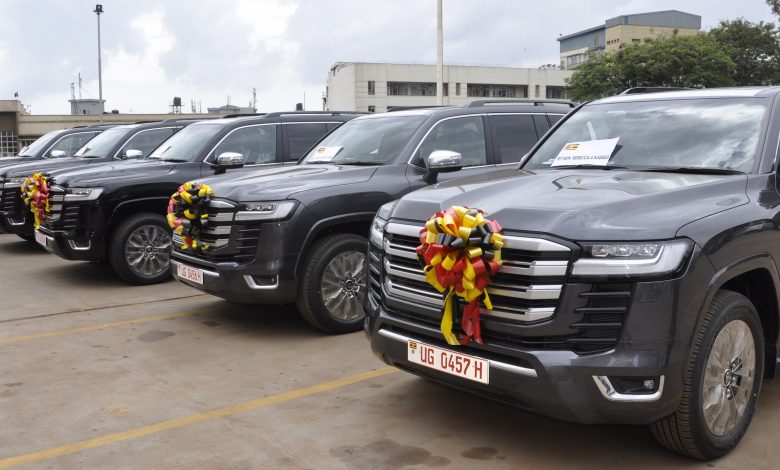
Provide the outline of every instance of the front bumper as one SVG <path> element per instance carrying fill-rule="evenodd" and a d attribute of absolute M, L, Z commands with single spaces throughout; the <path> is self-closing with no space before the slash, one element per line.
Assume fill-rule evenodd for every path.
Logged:
<path fill-rule="evenodd" d="M 76 239 L 69 237 L 66 233 L 52 230 L 45 227 L 42 227 L 36 232 L 44 237 L 43 243 L 39 242 L 46 250 L 64 259 L 74 261 L 101 261 L 104 259 L 106 250 L 104 237 L 92 236 Z"/>
<path fill-rule="evenodd" d="M 683 363 L 673 360 L 672 349 L 673 341 L 621 342 L 612 350 L 603 353 L 583 355 L 563 350 L 532 350 L 515 348 L 506 343 L 486 341 L 484 346 L 450 347 L 444 342 L 438 329 L 391 314 L 368 295 L 365 329 L 375 355 L 388 364 L 457 389 L 502 402 L 564 421 L 587 424 L 606 423 L 643 425 L 651 423 L 674 412 L 678 406 L 682 389 Z M 489 384 L 478 383 L 410 362 L 407 358 L 408 339 L 438 347 L 479 357 L 490 361 Z M 621 393 L 617 391 L 617 379 L 627 377 L 655 378 L 655 388 L 645 393 Z"/>
<path fill-rule="evenodd" d="M 294 280 L 287 279 L 277 270 L 269 270 L 255 264 L 242 265 L 234 262 L 213 263 L 180 253 L 174 252 L 172 260 L 172 272 L 175 279 L 203 292 L 240 304 L 285 304 L 292 303 L 296 300 L 297 285 Z M 179 265 L 201 270 L 203 277 L 203 285 L 195 282 L 184 278 L 179 275 Z"/>

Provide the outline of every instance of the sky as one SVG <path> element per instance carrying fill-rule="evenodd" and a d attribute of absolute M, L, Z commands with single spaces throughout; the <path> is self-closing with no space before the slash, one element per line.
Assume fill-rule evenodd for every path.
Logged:
<path fill-rule="evenodd" d="M 333 63 L 353 61 L 417 63 L 435 63 L 436 23 L 436 0 L 102 0 L 101 25 L 103 92 L 107 110 L 138 113 L 167 113 L 174 95 L 182 98 L 186 113 L 194 100 L 204 110 L 228 103 L 248 107 L 255 87 L 259 111 L 289 110 L 305 99 L 307 109 L 320 110 L 328 72 Z M 720 20 L 742 18 L 752 21 L 776 22 L 765 0 L 626 0 L 622 1 L 590 0 L 444 0 L 444 64 L 516 66 L 534 67 L 559 61 L 557 37 L 594 26 L 618 15 L 673 9 L 701 15 L 704 31 L 716 26 Z M 0 99 L 12 99 L 15 92 L 33 114 L 69 114 L 70 85 L 82 77 L 82 98 L 98 98 L 97 23 L 93 0 L 0 0 Z"/>

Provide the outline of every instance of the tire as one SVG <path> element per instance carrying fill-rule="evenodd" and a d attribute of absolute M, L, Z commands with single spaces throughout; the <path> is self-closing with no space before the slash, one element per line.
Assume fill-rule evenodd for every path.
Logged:
<path fill-rule="evenodd" d="M 31 243 L 35 243 L 35 239 L 34 234 L 29 234 L 23 233 L 25 234 L 19 233 L 21 234 L 17 234 L 18 237 L 27 242 Z"/>
<path fill-rule="evenodd" d="M 735 292 L 723 290 L 717 292 L 709 308 L 700 321 L 694 340 L 687 366 L 681 402 L 676 412 L 652 424 L 651 431 L 658 442 L 672 451 L 703 460 L 710 460 L 723 456 L 736 447 L 746 432 L 755 410 L 762 383 L 764 367 L 764 345 L 763 330 L 756 309 L 747 298 Z M 733 384 L 738 380 L 736 389 L 726 386 L 727 381 Z M 737 360 L 741 361 L 742 367 L 735 371 Z"/>
<path fill-rule="evenodd" d="M 171 279 L 171 273 L 170 260 L 172 247 L 171 230 L 162 216 L 151 213 L 142 213 L 131 216 L 120 222 L 112 234 L 108 246 L 108 261 L 115 272 L 125 281 L 135 284 L 144 285 L 160 283 Z"/>
<path fill-rule="evenodd" d="M 314 327 L 329 333 L 336 334 L 353 332 L 362 329 L 364 319 L 363 302 L 366 290 L 366 258 L 368 240 L 361 236 L 350 234 L 335 234 L 323 237 L 316 241 L 309 252 L 299 287 L 297 305 L 299 312 L 306 321 Z"/>

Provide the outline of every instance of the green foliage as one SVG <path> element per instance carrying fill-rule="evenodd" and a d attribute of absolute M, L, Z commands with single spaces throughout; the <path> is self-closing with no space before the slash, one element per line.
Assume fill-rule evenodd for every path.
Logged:
<path fill-rule="evenodd" d="M 593 56 L 579 68 L 567 81 L 573 99 L 581 101 L 619 93 L 627 88 L 641 86 L 661 86 L 698 88 L 707 87 L 728 86 L 736 84 L 730 73 L 736 64 L 713 36 L 704 33 L 692 36 L 684 36 L 674 35 L 623 46 L 616 51 Z"/>
<path fill-rule="evenodd" d="M 778 41 L 778 32 L 774 24 L 761 22 L 757 24 L 741 19 L 730 21 L 721 21 L 720 25 L 709 32 L 722 46 L 734 62 L 735 66 L 731 71 L 731 75 L 737 85 L 768 85 L 780 82 L 780 41 Z"/>

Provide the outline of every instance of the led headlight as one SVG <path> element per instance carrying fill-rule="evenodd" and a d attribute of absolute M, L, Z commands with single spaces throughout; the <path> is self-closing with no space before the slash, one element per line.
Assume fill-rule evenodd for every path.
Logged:
<path fill-rule="evenodd" d="M 286 218 L 293 212 L 297 205 L 297 201 L 291 200 L 285 200 L 283 201 L 261 202 L 252 202 L 244 203 L 242 210 L 237 213 L 235 217 L 235 221 L 268 220 L 278 220 Z"/>
<path fill-rule="evenodd" d="M 88 201 L 97 199 L 103 191 L 103 188 L 99 187 L 87 188 L 74 187 L 74 188 L 66 188 L 64 199 L 67 201 Z"/>
<path fill-rule="evenodd" d="M 581 243 L 583 250 L 583 256 L 573 264 L 572 274 L 578 276 L 621 276 L 628 277 L 636 275 L 660 275 L 674 273 L 680 269 L 692 247 L 692 242 L 686 238 L 677 240 L 640 242 L 609 242 Z"/>
<path fill-rule="evenodd" d="M 380 248 L 382 247 L 383 233 L 384 228 L 391 215 L 394 208 L 398 201 L 397 200 L 385 204 L 379 208 L 371 224 L 370 233 L 370 240 L 375 246 Z"/>

